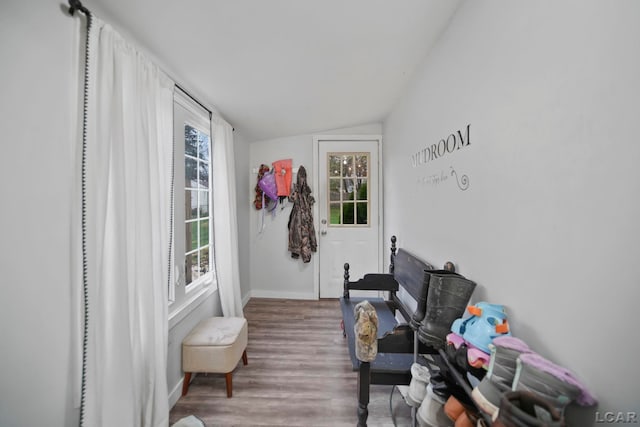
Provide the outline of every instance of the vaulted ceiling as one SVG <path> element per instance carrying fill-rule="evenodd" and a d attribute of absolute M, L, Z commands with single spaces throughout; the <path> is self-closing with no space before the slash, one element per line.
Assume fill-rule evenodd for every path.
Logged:
<path fill-rule="evenodd" d="M 400 97 L 417 66 L 421 63 L 457 8 L 459 0 L 115 0 L 86 0 L 82 3 L 102 19 L 110 23 L 151 54 L 178 83 L 207 105 L 215 107 L 247 140 L 252 141 L 358 125 L 382 120 Z"/>

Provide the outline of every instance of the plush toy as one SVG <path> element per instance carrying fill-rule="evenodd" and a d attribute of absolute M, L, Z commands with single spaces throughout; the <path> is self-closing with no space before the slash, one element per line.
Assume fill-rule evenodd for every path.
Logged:
<path fill-rule="evenodd" d="M 375 359 L 377 354 L 377 341 L 378 319 L 375 309 L 366 299 L 356 305 L 354 309 L 355 323 L 354 327 L 355 337 L 355 347 L 357 359 L 364 362 L 369 362 Z"/>

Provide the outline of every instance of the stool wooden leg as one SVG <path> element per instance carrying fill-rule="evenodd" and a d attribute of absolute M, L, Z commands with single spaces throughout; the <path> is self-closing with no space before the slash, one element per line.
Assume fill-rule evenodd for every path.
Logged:
<path fill-rule="evenodd" d="M 246 350 L 247 349 L 245 349 L 242 356 L 243 364 L 243 365 L 247 365 L 248 363 L 247 355 Z"/>
<path fill-rule="evenodd" d="M 185 375 L 183 382 L 182 392 L 182 396 L 184 396 L 187 394 L 191 378 L 191 372 L 186 372 Z"/>
<path fill-rule="evenodd" d="M 230 398 L 232 397 L 232 372 L 230 372 L 225 374 L 226 383 L 227 397 Z"/>

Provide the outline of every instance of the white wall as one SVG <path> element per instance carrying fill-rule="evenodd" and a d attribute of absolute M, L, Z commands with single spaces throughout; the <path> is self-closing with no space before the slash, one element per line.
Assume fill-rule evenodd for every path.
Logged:
<path fill-rule="evenodd" d="M 248 301 L 250 290 L 250 231 L 247 225 L 249 221 L 250 212 L 247 208 L 246 200 L 250 198 L 250 175 L 246 173 L 250 168 L 250 146 L 240 131 L 236 130 L 234 133 L 234 149 L 236 173 L 237 203 L 237 212 L 240 282 L 242 297 L 244 301 Z"/>
<path fill-rule="evenodd" d="M 0 79 L 3 83 L 3 93 L 0 99 L 0 136 L 2 140 L 2 154 L 0 158 L 0 192 L 2 196 L 0 254 L 2 293 L 0 300 L 0 335 L 2 342 L 0 370 L 0 425 L 13 427 L 44 425 L 58 426 L 77 425 L 77 411 L 73 407 L 71 351 L 71 288 L 70 257 L 71 247 L 70 224 L 74 167 L 75 113 L 78 78 L 76 71 L 79 23 L 64 15 L 58 1 L 25 2 L 18 0 L 3 0 L 0 6 Z"/>
<path fill-rule="evenodd" d="M 170 328 L 168 333 L 167 379 L 170 407 L 171 407 L 177 402 L 181 395 L 184 375 L 182 368 L 182 341 L 201 320 L 213 316 L 222 316 L 219 294 L 217 290 L 213 294 L 194 306 L 190 307 L 190 311 L 188 315 Z"/>
<path fill-rule="evenodd" d="M 261 218 L 262 212 L 255 209 L 253 203 L 258 173 L 253 173 L 253 169 L 257 170 L 262 163 L 269 165 L 277 160 L 292 158 L 294 170 L 303 164 L 307 172 L 307 181 L 312 191 L 312 195 L 317 199 L 317 189 L 313 180 L 314 175 L 312 145 L 314 135 L 327 134 L 345 135 L 366 134 L 381 134 L 381 125 L 376 123 L 349 128 L 332 130 L 303 135 L 293 136 L 254 142 L 250 144 L 250 166 L 246 171 L 249 177 L 249 196 L 244 209 L 249 211 L 250 249 L 250 278 L 251 288 L 250 295 L 254 297 L 306 299 L 314 299 L 318 297 L 314 292 L 314 279 L 315 275 L 314 254 L 310 263 L 304 263 L 299 259 L 292 259 L 288 250 L 288 231 L 287 224 L 292 205 L 289 201 L 275 209 L 275 215 L 267 212 L 264 216 L 264 229 L 260 234 Z M 296 179 L 295 174 L 293 178 L 294 184 Z"/>
<path fill-rule="evenodd" d="M 0 192 L 3 201 L 0 217 L 2 232 L 0 242 L 0 268 L 3 295 L 0 299 L 0 336 L 2 343 L 0 370 L 0 426 L 78 426 L 79 367 L 74 345 L 78 326 L 74 321 L 77 307 L 73 298 L 78 293 L 72 287 L 78 260 L 73 248 L 71 234 L 79 213 L 73 211 L 75 192 L 79 187 L 74 173 L 80 162 L 77 157 L 78 117 L 81 98 L 81 76 L 78 71 L 80 38 L 85 26 L 78 18 L 70 18 L 63 10 L 62 2 L 43 0 L 31 1 L 3 0 L 0 5 L 0 80 L 5 83 L 0 102 L 0 134 L 2 138 L 2 154 L 0 158 Z M 179 395 L 181 383 L 181 341 L 195 323 L 202 318 L 221 313 L 218 295 L 216 291 L 169 331 L 167 380 L 174 399 Z"/>
<path fill-rule="evenodd" d="M 384 124 L 385 243 L 395 233 L 399 244 L 439 266 L 451 259 L 462 273 L 479 284 L 474 299 L 506 304 L 513 332 L 544 356 L 573 370 L 600 399 L 599 411 L 640 411 L 640 391 L 635 311 L 640 296 L 638 250 L 640 231 L 640 146 L 638 142 L 637 117 L 640 110 L 640 57 L 636 52 L 639 35 L 640 1 L 547 1 L 465 1 L 406 92 Z M 409 156 L 460 129 L 464 132 L 470 123 L 470 145 L 414 168 Z M 469 189 L 460 190 L 451 169 L 468 177 Z M 583 420 L 572 425 L 593 424 L 594 414 L 579 410 Z"/>

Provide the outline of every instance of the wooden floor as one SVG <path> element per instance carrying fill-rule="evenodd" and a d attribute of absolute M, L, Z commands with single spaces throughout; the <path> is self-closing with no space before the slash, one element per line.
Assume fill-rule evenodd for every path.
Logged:
<path fill-rule="evenodd" d="M 233 398 L 226 398 L 224 374 L 197 375 L 191 384 L 188 395 L 179 399 L 170 414 L 170 425 L 185 416 L 196 415 L 206 423 L 207 427 L 222 426 L 355 426 L 357 422 L 356 373 L 352 371 L 346 342 L 340 328 L 341 313 L 338 300 L 309 301 L 274 299 L 251 299 L 245 307 L 244 312 L 249 324 L 248 365 L 239 364 L 233 374 Z M 392 395 L 393 416 L 397 426 L 411 426 L 411 412 L 398 391 L 389 386 L 372 385 L 368 426 L 393 426 L 389 402 Z"/>

